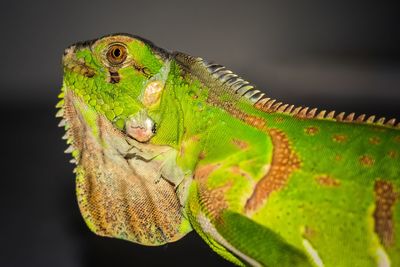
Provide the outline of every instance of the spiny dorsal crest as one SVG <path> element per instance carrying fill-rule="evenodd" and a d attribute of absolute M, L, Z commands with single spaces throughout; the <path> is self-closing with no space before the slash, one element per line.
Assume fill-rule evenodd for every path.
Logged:
<path fill-rule="evenodd" d="M 235 93 L 247 99 L 254 104 L 254 106 L 266 112 L 273 112 L 282 113 L 306 119 L 320 119 L 335 120 L 339 122 L 356 123 L 365 123 L 400 128 L 400 122 L 396 124 L 396 119 L 394 118 L 387 120 L 384 117 L 377 119 L 375 115 L 367 117 L 364 113 L 356 117 L 356 113 L 351 113 L 347 115 L 343 112 L 336 115 L 336 111 L 332 111 L 328 112 L 325 110 L 318 111 L 318 108 L 301 107 L 303 106 L 295 107 L 296 106 L 279 102 L 275 99 L 268 98 L 263 92 L 255 88 L 255 86 L 246 81 L 232 71 L 221 65 L 203 60 L 202 58 L 197 58 L 196 61 L 202 64 L 208 71 L 214 79 L 221 82 L 225 86 L 232 90 Z"/>
<path fill-rule="evenodd" d="M 227 69 L 223 66 L 215 63 L 211 63 L 206 61 L 201 58 L 197 58 L 197 61 L 203 65 L 215 79 L 221 82 L 225 86 L 229 88 L 239 95 L 248 99 L 254 104 L 265 96 L 265 93 L 261 92 L 262 91 L 256 89 L 254 85 L 251 84 L 232 72 L 232 71 Z"/>

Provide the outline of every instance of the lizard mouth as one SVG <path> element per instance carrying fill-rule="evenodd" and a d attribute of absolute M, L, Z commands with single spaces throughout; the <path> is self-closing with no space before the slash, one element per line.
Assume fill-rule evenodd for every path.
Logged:
<path fill-rule="evenodd" d="M 87 224 L 92 231 L 99 235 L 119 238 L 146 245 L 159 245 L 180 239 L 186 232 L 182 233 L 182 223 L 186 223 L 183 213 L 181 204 L 174 185 L 162 178 L 181 173 L 176 166 L 172 164 L 173 172 L 166 172 L 164 169 L 166 157 L 174 157 L 176 151 L 168 146 L 160 146 L 139 142 L 114 127 L 110 121 L 86 104 L 68 88 L 64 88 L 63 99 L 58 106 L 60 110 L 56 115 L 64 117 L 60 125 L 65 127 L 66 131 L 65 140 L 72 146 L 65 152 L 71 152 L 77 165 L 75 169 L 76 175 L 76 192 L 81 213 Z M 165 169 L 171 170 L 171 165 Z"/>

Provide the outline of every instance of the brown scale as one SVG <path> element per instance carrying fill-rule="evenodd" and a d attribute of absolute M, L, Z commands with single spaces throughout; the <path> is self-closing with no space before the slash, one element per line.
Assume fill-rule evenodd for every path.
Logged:
<path fill-rule="evenodd" d="M 211 93 L 206 102 L 214 106 L 221 107 L 231 114 L 234 117 L 256 128 L 261 130 L 265 130 L 266 128 L 266 123 L 265 119 L 253 115 L 249 115 L 235 107 L 233 103 L 228 101 L 224 102 L 219 99 L 218 96 L 213 93 Z"/>
<path fill-rule="evenodd" d="M 328 187 L 335 187 L 340 186 L 340 181 L 333 178 L 327 175 L 317 176 L 316 180 L 320 185 Z"/>
<path fill-rule="evenodd" d="M 375 192 L 375 209 L 373 214 L 375 223 L 374 229 L 378 236 L 382 244 L 386 247 L 388 247 L 394 244 L 394 230 L 393 209 L 396 201 L 399 197 L 399 194 L 395 192 L 392 183 L 387 181 L 379 180 L 375 182 L 374 190 Z"/>
<path fill-rule="evenodd" d="M 214 219 L 218 218 L 221 211 L 227 209 L 228 207 L 227 203 L 225 199 L 225 194 L 231 186 L 230 182 L 220 187 L 210 189 L 207 185 L 207 181 L 212 172 L 219 168 L 219 164 L 211 164 L 207 165 L 197 168 L 197 169 L 194 175 L 194 179 L 198 182 L 198 188 L 199 192 L 200 204 L 205 207 L 210 218 Z"/>
<path fill-rule="evenodd" d="M 369 138 L 369 143 L 375 145 L 377 145 L 381 143 L 381 141 L 379 137 L 373 137 Z"/>
<path fill-rule="evenodd" d="M 300 168 L 300 161 L 299 159 L 291 148 L 288 138 L 281 130 L 272 129 L 268 131 L 271 137 L 274 149 L 272 159 L 271 166 L 267 174 L 266 173 L 257 184 L 251 196 L 247 201 L 245 208 L 247 212 L 255 210 L 261 206 L 271 193 L 282 189 L 286 184 L 291 174 L 296 170 Z"/>
<path fill-rule="evenodd" d="M 249 147 L 249 144 L 246 142 L 242 140 L 237 139 L 233 139 L 232 141 L 234 145 L 238 147 L 239 149 L 243 150 Z"/>
<path fill-rule="evenodd" d="M 223 186 L 213 189 L 208 189 L 204 182 L 199 184 L 199 189 L 200 201 L 203 206 L 205 206 L 210 217 L 210 218 L 215 219 L 219 217 L 220 213 L 228 208 L 228 205 L 225 199 L 225 195 L 231 186 L 230 182 Z"/>
<path fill-rule="evenodd" d="M 375 161 L 373 157 L 369 155 L 362 155 L 359 159 L 360 163 L 365 167 L 370 167 L 374 165 Z"/>
<path fill-rule="evenodd" d="M 399 153 L 398 152 L 394 150 L 390 150 L 389 152 L 388 150 L 387 156 L 388 154 L 389 158 L 393 159 L 397 158 Z"/>
<path fill-rule="evenodd" d="M 307 127 L 305 130 L 305 133 L 308 135 L 312 136 L 316 135 L 319 131 L 319 129 L 318 128 L 314 126 L 309 126 L 311 127 Z"/>
<path fill-rule="evenodd" d="M 343 156 L 341 155 L 335 155 L 334 160 L 337 161 L 341 161 L 343 158 Z"/>
<path fill-rule="evenodd" d="M 334 134 L 332 138 L 334 142 L 341 143 L 343 143 L 347 141 L 348 139 L 349 138 L 345 135 L 341 134 Z"/>

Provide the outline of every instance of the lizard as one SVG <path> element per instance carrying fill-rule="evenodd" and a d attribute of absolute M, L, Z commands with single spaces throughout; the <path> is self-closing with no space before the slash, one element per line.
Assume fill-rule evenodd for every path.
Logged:
<path fill-rule="evenodd" d="M 118 33 L 71 45 L 65 50 L 62 60 L 64 74 L 57 116 L 62 118 L 60 124 L 66 131 L 64 138 L 70 146 L 65 152 L 72 153 L 76 176 L 76 192 L 80 211 L 88 227 L 96 234 L 123 239 L 149 246 L 157 246 L 178 240 L 194 229 L 218 255 L 240 266 L 381 266 L 400 266 L 400 122 L 372 116 L 339 113 L 286 104 L 271 98 L 251 84 L 221 65 L 180 52 L 169 52 L 138 36 Z"/>

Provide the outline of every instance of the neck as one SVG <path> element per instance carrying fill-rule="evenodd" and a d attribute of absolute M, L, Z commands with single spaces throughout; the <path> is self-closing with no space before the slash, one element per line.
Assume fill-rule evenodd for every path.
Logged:
<path fill-rule="evenodd" d="M 227 86 L 223 86 L 206 72 L 201 73 L 202 69 L 196 71 L 192 69 L 196 67 L 195 62 L 183 64 L 181 57 L 176 60 L 172 60 L 168 77 L 157 114 L 151 116 L 156 119 L 158 125 L 156 134 L 151 141 L 151 143 L 169 145 L 180 151 L 181 161 L 177 163 L 185 170 L 192 170 L 197 162 L 204 157 L 204 148 L 207 144 L 209 138 L 223 130 L 225 124 L 230 124 L 239 119 L 245 119 L 248 117 L 243 108 L 254 109 L 252 102 L 245 98 L 233 93 Z M 159 120 L 155 116 L 160 116 Z"/>

